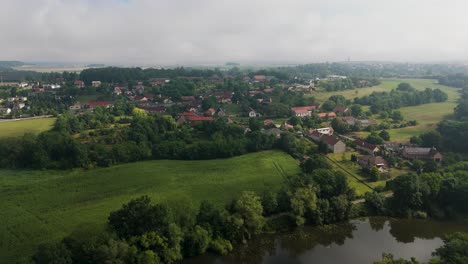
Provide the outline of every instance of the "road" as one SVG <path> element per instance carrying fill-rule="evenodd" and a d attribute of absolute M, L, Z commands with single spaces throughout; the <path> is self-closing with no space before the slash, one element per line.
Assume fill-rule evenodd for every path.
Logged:
<path fill-rule="evenodd" d="M 24 118 L 8 119 L 0 119 L 0 123 L 7 122 L 21 121 L 28 120 L 36 119 L 49 118 L 54 116 L 50 115 L 45 115 L 43 116 L 39 116 Z"/>

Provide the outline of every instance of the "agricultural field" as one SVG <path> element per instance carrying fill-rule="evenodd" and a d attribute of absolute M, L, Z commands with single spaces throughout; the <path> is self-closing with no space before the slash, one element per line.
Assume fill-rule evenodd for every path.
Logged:
<path fill-rule="evenodd" d="M 370 94 L 375 91 L 389 91 L 397 87 L 399 83 L 404 82 L 410 83 L 415 88 L 421 90 L 428 88 L 438 88 L 447 93 L 448 94 L 448 98 L 447 102 L 426 104 L 416 106 L 404 107 L 399 109 L 403 114 L 406 120 L 417 120 L 418 124 L 417 126 L 408 127 L 396 129 L 389 129 L 391 141 L 402 142 L 408 141 L 410 137 L 419 135 L 436 127 L 437 123 L 451 115 L 459 97 L 458 89 L 437 84 L 437 80 L 425 79 L 384 79 L 381 84 L 377 86 L 344 91 L 332 92 L 321 92 L 314 95 L 321 103 L 332 95 L 340 94 L 351 100 L 356 97 L 361 97 Z M 368 133 L 365 132 L 357 133 L 360 137 L 366 137 Z"/>
<path fill-rule="evenodd" d="M 299 169 L 298 162 L 285 153 L 277 151 L 265 151 L 227 159 L 200 161 L 178 161 L 168 160 L 139 162 L 86 171 L 82 170 L 64 171 L 20 171 L 0 170 L 0 223 L 0 259 L 8 264 L 19 258 L 23 259 L 32 254 L 38 244 L 61 239 L 82 225 L 103 228 L 109 213 L 119 208 L 131 199 L 144 195 L 150 196 L 154 202 L 164 202 L 169 201 L 175 205 L 183 205 L 189 208 L 196 208 L 201 201 L 206 199 L 222 206 L 245 190 L 259 191 L 279 188 L 285 176 L 298 173 Z"/>
<path fill-rule="evenodd" d="M 15 137 L 24 135 L 26 133 L 39 133 L 51 129 L 55 121 L 55 118 L 41 118 L 39 119 L 33 119 L 14 121 L 0 121 L 0 138 L 11 137 Z"/>

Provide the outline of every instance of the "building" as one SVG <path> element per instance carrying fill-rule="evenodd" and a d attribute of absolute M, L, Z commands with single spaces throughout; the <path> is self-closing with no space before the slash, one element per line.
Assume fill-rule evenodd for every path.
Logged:
<path fill-rule="evenodd" d="M 376 145 L 372 144 L 369 143 L 359 139 L 355 140 L 354 142 L 356 149 L 362 152 L 366 153 L 370 155 L 375 155 L 379 150 L 379 149 Z"/>
<path fill-rule="evenodd" d="M 89 109 L 93 109 L 97 107 L 101 107 L 108 108 L 112 106 L 113 104 L 112 102 L 106 101 L 98 101 L 96 102 L 91 102 L 84 104 L 84 108 Z"/>
<path fill-rule="evenodd" d="M 102 83 L 100 82 L 102 81 L 92 81 L 92 87 L 96 88 L 100 87 Z"/>
<path fill-rule="evenodd" d="M 316 104 L 314 104 L 312 105 L 300 107 L 292 107 L 291 110 L 295 116 L 300 117 L 311 116 L 313 111 L 319 108 L 320 105 Z"/>
<path fill-rule="evenodd" d="M 386 160 L 383 157 L 379 156 L 366 155 L 358 158 L 358 164 L 363 168 L 371 169 L 374 166 L 378 168 L 380 172 L 385 172 L 385 170 L 388 166 L 388 164 Z"/>
<path fill-rule="evenodd" d="M 359 120 L 359 121 L 362 127 L 363 127 L 372 126 L 370 125 L 374 126 L 378 125 L 378 122 L 376 120 L 370 119 L 363 119 Z"/>
<path fill-rule="evenodd" d="M 77 88 L 84 88 L 85 86 L 85 85 L 84 81 L 80 80 L 75 80 L 74 82 L 74 86 Z"/>
<path fill-rule="evenodd" d="M 329 117 L 327 118 L 334 118 L 336 117 L 336 113 L 332 112 L 327 112 L 329 113 L 318 113 L 316 116 L 321 119 Z"/>
<path fill-rule="evenodd" d="M 323 142 L 327 144 L 327 147 L 330 152 L 335 153 L 342 153 L 346 152 L 346 144 L 334 135 L 321 134 L 316 130 L 313 131 L 308 134 L 309 138 L 318 143 L 319 142 Z"/>
<path fill-rule="evenodd" d="M 258 117 L 262 116 L 258 113 L 254 110 L 255 109 L 250 108 L 249 114 L 248 114 L 250 118 Z"/>
<path fill-rule="evenodd" d="M 349 108 L 345 106 L 336 106 L 333 110 L 333 112 L 337 113 L 335 114 L 343 115 L 347 114 L 349 112 Z"/>
<path fill-rule="evenodd" d="M 429 148 L 409 147 L 405 147 L 402 152 L 402 156 L 405 158 L 409 160 L 433 160 L 437 162 L 443 161 L 443 157 L 441 153 L 437 151 L 437 149 L 433 147 L 434 148 Z"/>
<path fill-rule="evenodd" d="M 314 131 L 316 131 L 320 133 L 321 134 L 329 135 L 333 135 L 334 131 L 332 127 L 326 127 L 324 128 L 313 129 L 308 132 L 311 133 Z"/>
<path fill-rule="evenodd" d="M 353 126 L 356 124 L 357 119 L 351 116 L 345 116 L 347 117 L 342 117 L 342 120 L 348 124 L 348 125 Z"/>

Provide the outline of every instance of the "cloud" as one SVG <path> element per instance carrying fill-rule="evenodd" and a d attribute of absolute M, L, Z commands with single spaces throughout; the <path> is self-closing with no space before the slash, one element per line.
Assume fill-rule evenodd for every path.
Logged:
<path fill-rule="evenodd" d="M 108 0 L 3 0 L 0 10 L 0 30 L 2 37 L 0 44 L 0 59 L 14 59 L 31 61 L 95 62 L 129 64 L 163 64 L 222 63 L 226 61 L 296 63 L 345 60 L 349 57 L 353 60 L 388 60 L 411 61 L 468 60 L 468 18 L 464 13 L 468 8 L 468 2 L 461 0 L 438 1 L 434 0 L 294 0 L 288 1 L 268 0 Z"/>

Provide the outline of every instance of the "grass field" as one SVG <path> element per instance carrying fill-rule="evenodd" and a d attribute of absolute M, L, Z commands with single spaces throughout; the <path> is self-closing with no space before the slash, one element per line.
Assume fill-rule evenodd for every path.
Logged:
<path fill-rule="evenodd" d="M 150 161 L 127 164 L 87 171 L 78 170 L 65 172 L 49 171 L 0 171 L 0 262 L 11 263 L 21 257 L 31 255 L 38 244 L 43 242 L 59 240 L 83 224 L 103 226 L 109 213 L 119 208 L 131 199 L 148 194 L 154 202 L 169 201 L 182 201 L 195 207 L 204 199 L 210 200 L 221 206 L 244 190 L 260 191 L 266 188 L 271 189 L 279 188 L 283 180 L 283 174 L 295 174 L 299 172 L 298 162 L 285 153 L 274 151 L 266 151 L 228 159 L 201 161 Z"/>
<path fill-rule="evenodd" d="M 35 119 L 16 121 L 0 122 L 0 138 L 11 137 L 21 136 L 27 133 L 37 133 L 45 131 L 51 129 L 55 121 L 55 118 L 42 118 L 40 119 Z"/>
<path fill-rule="evenodd" d="M 458 89 L 437 84 L 437 80 L 425 79 L 384 79 L 381 84 L 377 86 L 337 92 L 320 92 L 313 95 L 321 102 L 325 101 L 332 95 L 340 94 L 351 100 L 357 97 L 368 95 L 375 91 L 389 91 L 396 88 L 400 82 L 405 82 L 409 83 L 415 88 L 421 90 L 428 88 L 438 88 L 447 93 L 448 94 L 448 98 L 447 102 L 426 104 L 408 107 L 403 107 L 399 109 L 403 114 L 406 120 L 415 120 L 419 121 L 417 126 L 389 130 L 391 141 L 403 142 L 407 141 L 410 137 L 419 135 L 436 127 L 437 123 L 451 115 L 459 97 Z M 364 138 L 368 133 L 357 133 Z"/>

